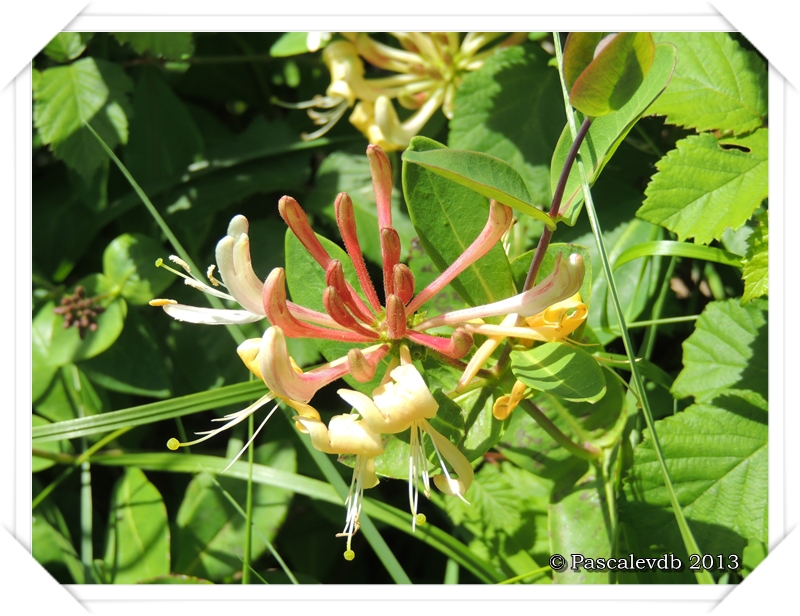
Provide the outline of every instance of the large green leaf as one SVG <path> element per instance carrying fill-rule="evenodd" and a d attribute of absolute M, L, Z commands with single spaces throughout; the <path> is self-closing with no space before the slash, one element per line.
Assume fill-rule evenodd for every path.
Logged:
<path fill-rule="evenodd" d="M 37 514 L 33 516 L 31 541 L 33 558 L 43 566 L 61 583 L 84 584 L 84 568 L 76 551 L 69 539 L 46 520 L 37 509 Z"/>
<path fill-rule="evenodd" d="M 728 227 L 739 229 L 768 195 L 768 129 L 760 129 L 752 134 L 741 138 L 731 138 L 720 140 L 709 134 L 694 135 L 678 142 L 676 149 L 671 151 L 656 165 L 659 171 L 648 186 L 646 192 L 647 198 L 636 216 L 663 226 L 677 234 L 680 239 L 695 238 L 695 243 L 708 244 L 714 239 L 719 240 L 723 231 Z"/>
<path fill-rule="evenodd" d="M 547 523 L 547 508 L 551 486 L 549 482 L 507 462 L 496 464 L 485 464 L 476 473 L 468 494 L 469 506 L 459 499 L 439 496 L 432 499 L 445 510 L 455 524 L 468 532 L 471 539 L 469 547 L 477 555 L 494 564 L 509 577 L 527 574 L 540 568 L 547 563 L 550 551 Z M 529 580 L 535 582 L 548 582 L 550 577 L 542 576 Z"/>
<path fill-rule="evenodd" d="M 80 368 L 94 382 L 110 390 L 165 399 L 172 393 L 164 354 L 154 338 L 154 334 L 135 308 L 127 315 L 125 327 L 117 341 L 100 356 L 81 362 Z M 211 358 L 205 357 L 205 362 Z"/>
<path fill-rule="evenodd" d="M 767 72 L 763 60 L 754 52 L 745 50 L 726 32 L 657 32 L 652 35 L 657 42 L 670 42 L 678 48 L 678 57 L 674 76 L 665 92 L 649 109 L 649 113 L 667 116 L 667 122 L 702 131 L 718 130 L 737 134 L 749 132 L 763 125 L 767 110 Z"/>
<path fill-rule="evenodd" d="M 140 55 L 148 52 L 153 55 L 173 60 L 183 59 L 192 55 L 194 51 L 193 34 L 189 32 L 115 32 L 113 34 L 121 44 L 129 44 Z"/>
<path fill-rule="evenodd" d="M 496 157 L 479 152 L 450 149 L 426 137 L 415 137 L 403 155 L 404 168 L 410 163 L 417 164 L 434 173 L 466 187 L 486 197 L 497 201 L 544 222 L 551 230 L 555 229 L 555 224 L 548 215 L 534 205 L 523 178 L 510 164 Z"/>
<path fill-rule="evenodd" d="M 85 373 L 79 367 L 67 365 L 60 372 L 59 376 L 54 379 L 41 399 L 35 401 L 34 407 L 37 413 L 52 422 L 56 422 L 100 414 L 108 403 L 104 394 L 102 398 L 95 389 Z M 68 386 L 72 390 L 73 398 L 67 390 Z M 75 407 L 80 404 L 80 408 Z"/>
<path fill-rule="evenodd" d="M 763 296 L 768 294 L 769 284 L 768 227 L 768 211 L 765 212 L 757 217 L 759 224 L 747 240 L 747 251 L 743 260 L 743 278 L 746 285 L 742 299 L 743 303 L 755 298 Z"/>
<path fill-rule="evenodd" d="M 705 554 L 723 555 L 727 565 L 727 555 L 741 554 L 748 538 L 767 542 L 768 476 L 767 413 L 737 396 L 719 396 L 710 404 L 696 404 L 675 415 L 656 422 L 660 443 L 677 497 L 698 544 Z M 624 488 L 624 499 L 619 518 L 630 529 L 645 551 L 659 556 L 665 552 L 674 552 L 689 563 L 674 520 L 651 438 L 647 437 L 635 451 L 633 467 Z M 651 581 L 686 582 L 678 572 L 670 571 Z"/>
<path fill-rule="evenodd" d="M 595 117 L 605 115 L 619 109 L 628 102 L 642 84 L 653 63 L 655 48 L 651 34 L 646 32 L 620 32 L 610 35 L 602 40 L 603 46 L 596 49 L 590 62 L 580 73 L 570 88 L 570 103 L 577 109 L 586 115 Z M 564 53 L 565 67 L 570 59 L 570 47 L 575 38 L 587 37 L 593 41 L 595 37 L 594 33 L 571 33 L 568 38 Z M 581 45 L 581 50 L 585 51 L 585 45 Z"/>
<path fill-rule="evenodd" d="M 84 127 L 84 123 L 89 123 L 112 149 L 128 140 L 128 110 L 127 94 L 133 86 L 122 68 L 109 62 L 89 57 L 78 60 L 69 65 L 49 68 L 43 71 L 34 94 L 34 123 L 43 142 L 51 145 L 56 156 L 82 175 L 86 181 L 90 181 L 94 173 L 106 159 L 106 154 L 93 136 Z"/>
<path fill-rule="evenodd" d="M 368 158 L 362 153 L 358 154 L 336 151 L 327 156 L 316 172 L 314 187 L 303 201 L 303 207 L 309 212 L 319 212 L 328 222 L 332 228 L 336 228 L 334 204 L 337 195 L 341 192 L 347 192 L 352 199 L 359 241 L 364 256 L 376 264 L 382 263 L 376 201 L 372 185 L 372 180 Z M 401 240 L 401 259 L 407 258 L 413 240 L 416 236 L 416 232 L 408 217 L 400 208 L 400 193 L 396 190 L 392 190 L 392 223 Z"/>
<path fill-rule="evenodd" d="M 607 500 L 602 480 L 596 467 L 592 467 L 589 473 L 570 488 L 557 490 L 549 507 L 549 527 L 552 554 L 562 554 L 566 561 L 566 567 L 554 573 L 553 577 L 554 583 L 570 584 L 577 583 L 609 583 L 609 570 L 589 570 L 587 561 L 580 567 L 575 563 L 578 572 L 572 569 L 572 557 L 576 554 L 586 556 L 587 560 L 601 558 L 607 559 L 613 555 L 613 535 L 607 520 Z"/>
<path fill-rule="evenodd" d="M 118 584 L 133 583 L 170 572 L 170 539 L 167 512 L 160 493 L 139 468 L 129 467 L 113 487 L 106 548 L 104 560 L 109 582 Z"/>
<path fill-rule="evenodd" d="M 42 50 L 45 54 L 57 62 L 65 62 L 73 60 L 81 55 L 86 47 L 86 43 L 93 37 L 92 33 L 66 32 L 59 32 Z"/>
<path fill-rule="evenodd" d="M 208 475 L 202 474 L 197 476 L 190 482 L 178 513 L 173 538 L 174 572 L 196 576 L 215 581 L 221 581 L 242 568 L 243 549 L 246 530 L 246 522 Z M 292 494 L 290 490 L 259 484 L 253 486 L 253 522 L 269 540 L 273 540 L 285 517 Z M 294 473 L 296 469 L 296 456 L 293 448 L 273 442 L 256 449 L 256 462 L 287 473 Z M 246 483 L 220 475 L 217 480 L 230 495 L 244 508 L 246 493 Z M 266 551 L 266 546 L 263 541 L 252 541 L 252 556 L 254 560 Z"/>
<path fill-rule="evenodd" d="M 617 111 L 594 119 L 579 152 L 585 165 L 589 185 L 593 184 L 620 144 L 635 124 L 664 89 L 669 81 L 675 64 L 675 48 L 670 45 L 657 45 L 655 57 L 650 71 L 642 84 L 629 101 Z M 577 221 L 583 199 L 580 177 L 577 166 L 573 166 L 568 179 L 559 211 L 559 219 L 571 226 Z M 554 152 L 551 165 L 551 185 L 554 190 L 573 142 L 569 126 L 565 126 Z"/>
<path fill-rule="evenodd" d="M 550 342 L 535 347 L 527 351 L 516 351 L 511 353 L 512 369 L 515 377 L 535 390 L 544 391 L 568 400 L 594 402 L 602 398 L 606 392 L 606 381 L 603 371 L 593 357 L 581 349 L 561 342 Z"/>
<path fill-rule="evenodd" d="M 540 47 L 525 45 L 501 49 L 487 59 L 485 64 L 477 71 L 467 74 L 457 90 L 454 102 L 454 116 L 450 123 L 448 142 L 450 148 L 483 152 L 509 163 L 523 177 L 533 204 L 548 209 L 551 199 L 549 169 L 552 154 L 559 137 L 563 121 L 562 98 L 557 71 L 548 65 L 549 56 Z"/>
<path fill-rule="evenodd" d="M 736 299 L 709 303 L 697 321 L 694 332 L 683 344 L 683 369 L 676 378 L 671 391 L 677 399 L 693 395 L 697 402 L 705 402 L 732 390 L 740 391 L 747 396 L 754 395 L 761 400 L 760 405 L 765 407 L 768 396 L 768 319 L 767 302 L 759 298 L 744 306 Z"/>
<path fill-rule="evenodd" d="M 191 163 L 200 158 L 204 147 L 203 140 L 186 107 L 155 69 L 145 69 L 137 83 L 133 98 L 134 115 L 131 124 L 131 138 L 124 152 L 124 162 L 136 181 L 146 189 L 156 183 L 183 175 Z"/>
<path fill-rule="evenodd" d="M 420 166 L 403 161 L 403 188 L 411 219 L 419 235 L 422 246 L 440 271 L 444 271 L 463 253 L 480 233 L 488 217 L 487 201 L 484 197 L 465 187 Z M 471 265 L 450 284 L 469 305 L 490 303 L 513 295 L 514 289 L 509 263 L 501 245 L 497 244 L 483 257 Z"/>
<path fill-rule="evenodd" d="M 147 304 L 175 281 L 175 276 L 163 269 L 154 266 L 155 262 L 164 252 L 162 245 L 149 237 L 139 234 L 126 234 L 116 237 L 107 247 L 103 254 L 103 266 L 104 274 L 118 285 L 122 296 L 132 304 Z"/>

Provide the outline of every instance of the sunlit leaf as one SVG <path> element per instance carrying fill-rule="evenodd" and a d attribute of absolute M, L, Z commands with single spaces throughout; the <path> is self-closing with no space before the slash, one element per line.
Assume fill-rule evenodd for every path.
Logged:
<path fill-rule="evenodd" d="M 759 223 L 752 234 L 747 239 L 747 250 L 743 262 L 743 277 L 745 284 L 745 289 L 742 299 L 743 303 L 755 298 L 767 295 L 769 287 L 769 248 L 768 237 L 769 233 L 768 222 L 768 213 L 766 211 L 757 217 Z"/>
<path fill-rule="evenodd" d="M 707 244 L 714 239 L 720 239 L 722 232 L 728 227 L 736 229 L 742 226 L 768 194 L 768 133 L 765 128 L 745 137 L 719 140 L 709 134 L 694 135 L 680 141 L 657 165 L 658 172 L 646 189 L 647 198 L 637 213 L 638 217 L 663 226 L 677 234 L 681 240 L 694 238 L 696 243 Z"/>
<path fill-rule="evenodd" d="M 512 369 L 515 377 L 535 390 L 545 391 L 568 400 L 594 402 L 602 398 L 606 392 L 606 379 L 596 360 L 583 350 L 561 342 L 553 342 L 539 345 L 528 351 L 516 351 L 512 353 Z"/>

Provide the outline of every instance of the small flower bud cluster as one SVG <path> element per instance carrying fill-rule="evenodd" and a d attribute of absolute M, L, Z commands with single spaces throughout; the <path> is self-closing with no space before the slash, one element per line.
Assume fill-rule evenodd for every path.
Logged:
<path fill-rule="evenodd" d="M 56 315 L 64 315 L 63 328 L 76 327 L 79 331 L 80 338 L 85 339 L 87 331 L 95 332 L 98 328 L 97 317 L 104 312 L 105 308 L 97 304 L 99 297 L 87 298 L 85 287 L 77 286 L 73 295 L 63 295 L 60 305 L 52 310 Z"/>

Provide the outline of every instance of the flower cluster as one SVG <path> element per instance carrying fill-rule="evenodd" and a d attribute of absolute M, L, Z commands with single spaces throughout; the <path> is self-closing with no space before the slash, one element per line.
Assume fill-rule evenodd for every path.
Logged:
<path fill-rule="evenodd" d="M 391 35 L 398 41 L 400 48 L 380 43 L 365 33 L 341 33 L 345 39 L 332 42 L 323 50 L 323 58 L 331 74 L 331 83 L 324 96 L 316 96 L 312 100 L 297 104 L 279 103 L 287 107 L 307 109 L 310 118 L 322 128 L 301 137 L 307 141 L 324 135 L 350 108 L 354 108 L 350 120 L 370 141 L 387 151 L 404 149 L 440 107 L 447 118 L 452 119 L 455 90 L 464 74 L 479 69 L 496 47 L 520 44 L 527 38 L 527 33 L 471 32 L 463 36 L 453 32 L 395 32 Z M 364 61 L 390 74 L 366 79 Z M 402 122 L 393 104 L 393 100 L 414 113 Z"/>
<path fill-rule="evenodd" d="M 492 200 L 484 229 L 459 258 L 419 293 L 411 270 L 400 261 L 400 239 L 392 224 L 391 200 L 392 176 L 388 158 L 381 148 L 372 145 L 367 149 L 376 200 L 383 267 L 383 305 L 371 280 L 358 242 L 352 201 L 346 193 L 339 194 L 334 205 L 340 234 L 356 272 L 357 289 L 345 277 L 342 262 L 332 258 L 314 233 L 301 206 L 292 197 L 283 197 L 278 204 L 281 217 L 325 273 L 326 286 L 322 298 L 324 313 L 288 301 L 285 270 L 276 267 L 263 282 L 253 271 L 250 256 L 247 219 L 237 215 L 215 249 L 221 282 L 215 278 L 213 265 L 208 271 L 209 285 L 194 276 L 178 258 L 171 259 L 184 267 L 186 283 L 213 295 L 238 302 L 242 310 L 209 309 L 178 304 L 171 300 L 153 300 L 174 318 L 195 323 L 218 324 L 251 322 L 267 318 L 271 324 L 260 339 L 246 340 L 237 350 L 244 363 L 271 391 L 248 408 L 222 418 L 224 425 L 189 443 L 168 442 L 170 450 L 203 441 L 238 423 L 271 400 L 280 400 L 296 412 L 295 421 L 299 431 L 309 434 L 314 447 L 326 453 L 356 455 L 355 469 L 347 504 L 347 520 L 343 534 L 348 537 L 347 558 L 351 558 L 350 542 L 357 529 L 363 491 L 377 484 L 373 458 L 383 453 L 382 436 L 410 431 L 409 500 L 415 525 L 425 520 L 417 513 L 420 476 L 427 496 L 430 482 L 423 432 L 430 438 L 442 473 L 432 477 L 440 491 L 463 498 L 472 480 L 472 468 L 465 456 L 430 424 L 439 406 L 411 359 L 411 348 L 420 347 L 450 363 L 466 357 L 473 348 L 473 334 L 489 336 L 467 366 L 464 379 L 469 380 L 497 345 L 487 352 L 492 343 L 507 337 L 553 339 L 540 332 L 557 327 L 571 331 L 576 310 L 562 311 L 557 304 L 577 294 L 585 270 L 580 255 L 558 260 L 552 273 L 530 290 L 498 302 L 450 312 L 426 320 L 421 308 L 472 263 L 487 253 L 514 223 L 511 209 Z M 369 396 L 346 388 L 337 393 L 355 409 L 355 413 L 335 416 L 326 425 L 310 402 L 319 389 L 348 374 L 361 383 L 372 381 L 383 359 L 387 364 L 380 385 Z M 288 353 L 286 337 L 332 340 L 353 344 L 346 355 L 307 371 L 301 370 Z M 483 319 L 505 315 L 502 325 L 489 325 Z M 228 293 L 218 290 L 223 281 Z M 264 427 L 265 418 L 252 438 Z"/>

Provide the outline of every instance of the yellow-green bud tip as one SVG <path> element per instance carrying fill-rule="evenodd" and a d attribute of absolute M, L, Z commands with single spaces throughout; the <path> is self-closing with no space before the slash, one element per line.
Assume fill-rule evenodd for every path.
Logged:
<path fill-rule="evenodd" d="M 416 516 L 416 524 L 421 526 L 425 524 L 427 520 L 426 516 L 422 513 L 418 513 Z"/>
<path fill-rule="evenodd" d="M 355 556 L 355 551 L 351 550 L 348 549 L 344 554 L 344 556 L 345 560 L 350 561 L 354 560 Z"/>
<path fill-rule="evenodd" d="M 174 438 L 170 438 L 167 444 L 168 449 L 175 451 L 176 450 L 180 447 L 180 444 L 178 440 Z"/>

